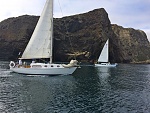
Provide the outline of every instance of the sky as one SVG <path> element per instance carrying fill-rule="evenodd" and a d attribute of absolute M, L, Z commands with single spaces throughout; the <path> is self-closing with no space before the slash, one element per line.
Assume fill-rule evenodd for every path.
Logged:
<path fill-rule="evenodd" d="M 78 14 L 85 13 L 92 10 L 100 8 L 104 8 L 108 14 L 110 20 L 112 24 L 116 24 L 124 27 L 125 28 L 131 28 L 143 30 L 146 33 L 149 40 L 150 42 L 150 0 L 54 0 L 54 16 L 55 18 L 59 18 L 64 16 L 68 16 Z M 16 17 L 27 14 L 28 15 L 34 15 L 39 16 L 41 13 L 43 8 L 46 1 L 47 0 L 1 0 L 0 7 L 0 21 L 12 17 Z"/>

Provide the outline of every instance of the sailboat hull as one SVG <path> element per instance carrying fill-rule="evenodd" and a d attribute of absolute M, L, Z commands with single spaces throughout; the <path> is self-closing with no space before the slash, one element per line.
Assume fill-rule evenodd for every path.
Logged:
<path fill-rule="evenodd" d="M 98 64 L 95 64 L 95 67 L 116 67 L 117 65 L 117 63 L 113 64 L 107 63 L 102 63 Z"/>
<path fill-rule="evenodd" d="M 55 68 L 51 69 L 49 68 L 45 69 L 41 69 L 35 68 L 37 69 L 27 68 L 14 68 L 10 69 L 11 71 L 22 74 L 33 75 L 68 75 L 73 73 L 76 69 L 76 67 L 71 67 L 73 68 L 58 68 L 60 69 L 57 68 L 53 69 Z"/>
<path fill-rule="evenodd" d="M 30 68 L 32 67 L 28 68 L 26 68 L 22 66 L 23 67 L 18 67 L 10 68 L 11 71 L 22 74 L 33 75 L 67 75 L 71 74 L 75 71 L 77 67 L 73 67 L 67 68 L 64 67 L 60 64 L 50 64 L 46 65 L 46 67 L 42 67 L 44 66 L 40 67 L 37 66 L 35 67 Z"/>

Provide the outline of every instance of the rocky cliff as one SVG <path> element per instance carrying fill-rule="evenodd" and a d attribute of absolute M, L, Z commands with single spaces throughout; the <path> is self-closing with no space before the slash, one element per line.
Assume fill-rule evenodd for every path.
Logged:
<path fill-rule="evenodd" d="M 132 62 L 137 63 L 135 62 L 145 61 L 149 59 L 150 59 L 150 44 L 145 33 L 144 32 L 140 30 L 136 30 L 132 28 L 124 28 L 120 26 L 116 25 L 112 25 L 112 28 L 117 38 L 118 42 L 119 51 L 121 52 L 120 59 L 122 59 L 121 63 L 122 62 Z"/>
<path fill-rule="evenodd" d="M 109 37 L 110 40 L 110 62 L 134 62 L 145 61 L 150 59 L 150 44 L 144 32 L 140 30 L 136 30 L 132 28 L 124 28 L 120 26 L 116 25 L 111 25 L 107 12 L 102 8 L 98 9 L 86 13 L 67 17 L 57 19 L 54 19 L 54 61 L 68 61 L 76 56 L 79 61 L 86 61 L 91 62 L 96 61 L 101 51 L 104 44 Z M 13 60 L 18 57 L 18 53 L 24 50 L 31 36 L 39 17 L 33 16 L 24 15 L 16 18 L 10 18 L 5 20 L 0 23 L 0 60 Z"/>
<path fill-rule="evenodd" d="M 25 48 L 31 36 L 37 22 L 39 17 L 24 15 L 26 16 L 22 16 L 15 18 L 10 18 L 5 20 L 0 23 L 0 59 L 3 60 L 12 60 L 16 58 L 18 58 L 18 54 L 21 50 L 21 53 Z"/>

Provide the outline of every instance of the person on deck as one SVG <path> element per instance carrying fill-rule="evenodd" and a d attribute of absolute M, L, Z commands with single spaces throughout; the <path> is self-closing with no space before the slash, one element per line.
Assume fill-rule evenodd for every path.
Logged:
<path fill-rule="evenodd" d="M 23 60 L 19 59 L 19 65 L 22 65 L 22 61 Z"/>

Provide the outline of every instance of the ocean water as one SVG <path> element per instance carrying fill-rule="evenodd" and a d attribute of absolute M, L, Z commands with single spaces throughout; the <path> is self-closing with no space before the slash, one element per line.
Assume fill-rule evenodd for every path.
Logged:
<path fill-rule="evenodd" d="M 57 76 L 28 76 L 20 74 L 12 73 L 9 71 L 8 66 L 9 62 L 0 61 L 0 113 L 150 113 L 150 65 L 128 64 L 119 64 L 118 67 L 113 68 L 99 67 L 99 68 L 89 65 L 85 65 L 75 71 L 72 75 L 68 75 L 64 76 L 63 75 Z"/>

